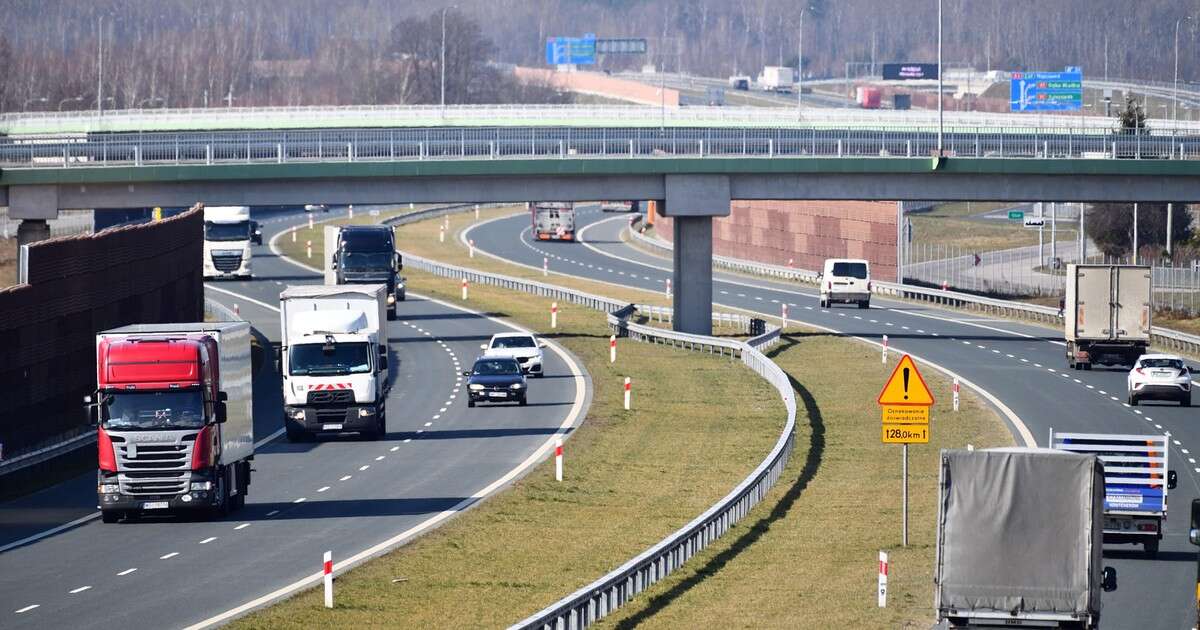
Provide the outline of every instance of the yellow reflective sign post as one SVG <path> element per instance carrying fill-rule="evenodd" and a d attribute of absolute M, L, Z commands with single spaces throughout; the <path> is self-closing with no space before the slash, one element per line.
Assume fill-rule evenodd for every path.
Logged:
<path fill-rule="evenodd" d="M 902 444 L 902 544 L 907 548 L 908 536 L 907 492 L 908 480 L 908 443 L 928 443 L 930 431 L 930 408 L 934 403 L 934 398 L 911 357 L 904 354 L 878 396 L 877 401 L 881 409 L 881 441 L 885 444 Z"/>

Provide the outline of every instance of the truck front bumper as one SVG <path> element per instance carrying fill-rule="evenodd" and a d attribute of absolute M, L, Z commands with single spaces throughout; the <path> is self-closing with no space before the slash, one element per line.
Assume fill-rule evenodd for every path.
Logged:
<path fill-rule="evenodd" d="M 374 429 L 377 425 L 378 412 L 374 403 L 341 407 L 285 406 L 285 417 L 306 432 L 360 432 Z"/>
<path fill-rule="evenodd" d="M 101 477 L 98 481 L 98 505 L 102 511 L 137 511 L 149 514 L 159 512 L 166 513 L 182 511 L 206 509 L 215 506 L 219 500 L 216 483 L 208 472 L 197 471 L 191 473 L 187 491 L 176 494 L 154 495 L 135 495 L 122 492 L 116 476 L 105 478 Z"/>

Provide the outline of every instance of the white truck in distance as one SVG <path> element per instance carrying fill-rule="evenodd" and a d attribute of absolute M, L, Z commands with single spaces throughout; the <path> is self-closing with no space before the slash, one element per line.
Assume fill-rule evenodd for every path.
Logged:
<path fill-rule="evenodd" d="M 1090 369 L 1093 364 L 1109 365 L 1120 364 L 1132 366 L 1149 346 L 1151 325 L 1152 297 L 1151 270 L 1145 266 L 1087 264 L 1069 264 L 1067 268 L 1064 313 L 1066 352 L 1069 367 L 1073 369 Z"/>
<path fill-rule="evenodd" d="M 237 277 L 246 278 L 252 277 L 251 244 L 261 244 L 261 234 L 251 220 L 249 206 L 215 206 L 204 208 L 203 275 L 204 279 Z"/>
<path fill-rule="evenodd" d="M 356 432 L 368 439 L 379 439 L 386 431 L 386 395 L 389 388 L 388 336 L 386 326 L 386 286 L 381 284 L 364 285 L 304 285 L 287 287 L 280 295 L 281 343 L 279 359 L 283 383 L 285 426 L 289 441 L 302 441 L 322 432 Z"/>
<path fill-rule="evenodd" d="M 758 77 L 756 83 L 760 90 L 786 94 L 791 93 L 794 87 L 795 80 L 792 68 L 779 66 L 766 66 Z"/>

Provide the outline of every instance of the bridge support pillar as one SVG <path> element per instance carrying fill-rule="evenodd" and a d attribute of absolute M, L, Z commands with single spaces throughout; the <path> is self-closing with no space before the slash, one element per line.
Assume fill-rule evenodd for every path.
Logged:
<path fill-rule="evenodd" d="M 11 186 L 8 191 L 9 219 L 21 219 L 17 232 L 17 246 L 25 245 L 50 238 L 50 230 L 46 220 L 57 218 L 59 210 L 58 199 L 58 187 L 54 185 L 32 185 L 28 186 Z M 18 278 L 25 277 L 25 270 L 21 268 L 24 263 L 22 257 L 18 256 Z"/>
<path fill-rule="evenodd" d="M 673 291 L 674 329 L 681 332 L 709 335 L 712 331 L 712 223 L 713 217 L 730 215 L 730 184 L 728 176 L 700 175 L 666 175 L 665 180 L 666 197 L 662 214 L 673 219 L 674 250 Z"/>

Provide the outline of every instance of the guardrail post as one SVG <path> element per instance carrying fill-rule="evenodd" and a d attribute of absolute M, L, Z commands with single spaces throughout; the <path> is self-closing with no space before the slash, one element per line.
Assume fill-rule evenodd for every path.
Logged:
<path fill-rule="evenodd" d="M 283 158 L 282 143 L 277 143 L 277 163 L 283 163 Z"/>
<path fill-rule="evenodd" d="M 206 148 L 206 164 L 211 165 L 212 163 L 212 145 L 207 143 Z"/>
<path fill-rule="evenodd" d="M 496 159 L 496 145 L 495 141 L 489 141 L 489 159 Z"/>
<path fill-rule="evenodd" d="M 769 137 L 768 142 L 768 156 L 773 158 L 774 154 L 774 139 Z"/>
<path fill-rule="evenodd" d="M 628 141 L 629 145 L 629 154 L 631 158 L 635 155 L 634 146 L 634 141 L 635 140 L 631 139 Z"/>
<path fill-rule="evenodd" d="M 702 157 L 705 155 L 704 142 L 703 138 L 698 140 L 699 152 L 699 156 Z"/>
<path fill-rule="evenodd" d="M 1043 158 L 1049 158 L 1050 156 L 1048 150 L 1048 141 L 1043 141 Z"/>
<path fill-rule="evenodd" d="M 176 134 L 175 139 L 175 162 L 178 164 L 180 161 L 180 149 L 179 136 L 180 135 Z"/>
<path fill-rule="evenodd" d="M 141 149 L 140 145 L 135 145 L 134 150 L 135 161 L 135 165 L 140 166 L 141 164 Z"/>
<path fill-rule="evenodd" d="M 420 141 L 418 144 L 419 151 L 418 158 L 420 160 L 425 160 L 425 145 L 424 141 Z"/>
<path fill-rule="evenodd" d="M 911 139 L 906 141 L 906 157 L 912 158 L 912 141 Z"/>
<path fill-rule="evenodd" d="M 975 157 L 982 157 L 981 150 L 981 143 L 978 129 L 977 127 L 975 137 Z"/>
<path fill-rule="evenodd" d="M 355 157 L 354 144 L 351 142 L 347 142 L 347 150 L 348 162 L 353 162 Z"/>
<path fill-rule="evenodd" d="M 69 168 L 70 164 L 69 162 L 68 147 L 64 144 L 62 151 L 63 158 L 64 168 Z"/>
<path fill-rule="evenodd" d="M 837 156 L 842 158 L 843 154 L 843 140 L 839 138 L 837 142 Z"/>
<path fill-rule="evenodd" d="M 560 158 L 565 158 L 566 156 L 565 144 L 563 140 L 559 139 L 559 154 Z"/>

